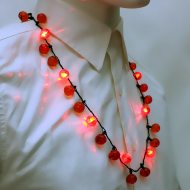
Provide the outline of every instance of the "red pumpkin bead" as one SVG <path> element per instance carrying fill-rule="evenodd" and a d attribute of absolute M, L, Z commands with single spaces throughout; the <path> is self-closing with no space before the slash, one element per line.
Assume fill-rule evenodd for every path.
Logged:
<path fill-rule="evenodd" d="M 50 37 L 51 33 L 48 29 L 42 29 L 40 35 L 42 39 L 48 39 L 46 38 Z"/>
<path fill-rule="evenodd" d="M 52 69 L 53 69 L 57 66 L 58 62 L 58 58 L 54 56 L 50 56 L 48 59 L 48 66 Z"/>
<path fill-rule="evenodd" d="M 47 21 L 47 16 L 43 13 L 39 13 L 37 16 L 37 21 L 40 23 L 46 23 Z"/>
<path fill-rule="evenodd" d="M 107 139 L 105 135 L 103 134 L 98 134 L 95 139 L 95 142 L 100 145 L 102 145 L 106 143 Z"/>
<path fill-rule="evenodd" d="M 141 84 L 140 87 L 139 87 L 141 92 L 146 92 L 148 89 L 148 85 L 146 84 Z"/>
<path fill-rule="evenodd" d="M 22 22 L 24 22 L 28 21 L 29 17 L 27 12 L 23 11 L 19 12 L 19 15 L 18 16 Z"/>
<path fill-rule="evenodd" d="M 81 102 L 77 102 L 73 105 L 75 106 L 73 107 L 75 112 L 78 113 L 82 113 L 84 111 L 85 107 L 83 103 Z"/>
<path fill-rule="evenodd" d="M 134 63 L 130 63 L 130 68 L 131 70 L 135 70 L 136 68 L 136 64 Z"/>
<path fill-rule="evenodd" d="M 73 96 L 75 91 L 73 87 L 74 86 L 69 85 L 67 86 L 65 86 L 64 91 L 65 95 L 68 97 L 72 97 Z"/>
<path fill-rule="evenodd" d="M 152 125 L 151 130 L 153 133 L 158 133 L 160 130 L 160 125 L 156 123 Z"/>
<path fill-rule="evenodd" d="M 120 152 L 117 150 L 111 150 L 109 154 L 109 159 L 114 160 L 116 160 L 120 158 Z"/>
<path fill-rule="evenodd" d="M 135 72 L 133 75 L 136 80 L 140 80 L 142 78 L 142 74 L 139 72 Z"/>
<path fill-rule="evenodd" d="M 39 51 L 40 53 L 46 55 L 44 54 L 48 54 L 49 50 L 49 46 L 46 44 L 41 44 L 39 47 Z"/>
<path fill-rule="evenodd" d="M 143 177 L 148 177 L 150 174 L 150 169 L 146 167 L 142 168 L 140 171 L 140 175 Z"/>
<path fill-rule="evenodd" d="M 70 73 L 69 72 L 68 70 L 64 69 L 62 69 L 61 71 L 60 69 L 59 76 L 62 80 L 63 79 L 69 78 Z"/>
<path fill-rule="evenodd" d="M 160 143 L 159 139 L 155 138 L 154 138 L 150 141 L 150 145 L 153 147 L 157 147 L 161 144 Z"/>
<path fill-rule="evenodd" d="M 136 175 L 132 174 L 129 174 L 126 179 L 126 182 L 130 184 L 135 184 L 137 180 L 137 179 Z"/>
<path fill-rule="evenodd" d="M 152 102 L 152 97 L 149 95 L 148 95 L 144 97 L 144 103 L 147 104 L 151 104 Z"/>

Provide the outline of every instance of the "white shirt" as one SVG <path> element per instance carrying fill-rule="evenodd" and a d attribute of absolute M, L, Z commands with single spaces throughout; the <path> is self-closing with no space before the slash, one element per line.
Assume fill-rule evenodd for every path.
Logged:
<path fill-rule="evenodd" d="M 0 189 L 5 190 L 88 190 L 124 190 L 128 189 L 143 190 L 174 190 L 178 187 L 175 178 L 175 173 L 171 162 L 169 134 L 167 130 L 167 120 L 163 90 L 157 82 L 138 65 L 138 70 L 143 73 L 143 82 L 149 85 L 148 93 L 154 97 L 151 106 L 150 123 L 159 123 L 162 128 L 158 136 L 161 144 L 154 159 L 150 159 L 146 163 L 151 169 L 151 175 L 145 180 L 138 179 L 137 183 L 133 186 L 128 186 L 125 181 L 128 172 L 118 160 L 111 165 L 107 155 L 112 148 L 108 142 L 101 148 L 97 147 L 94 141 L 96 135 L 101 132 L 100 127 L 91 128 L 85 127 L 83 123 L 85 117 L 90 115 L 87 109 L 82 115 L 76 115 L 73 110 L 73 104 L 79 99 L 76 94 L 71 100 L 65 97 L 63 91 L 65 84 L 61 81 L 57 80 L 60 66 L 53 70 L 46 65 L 48 56 L 41 56 L 38 51 L 40 30 L 35 25 L 33 21 L 23 23 L 19 22 L 0 31 L 0 50 L 1 54 L 0 61 L 0 141 L 1 145 L 0 160 L 1 172 Z M 138 168 L 144 152 L 146 135 L 145 120 L 140 116 L 139 112 L 141 105 L 140 95 L 136 87 L 135 81 L 129 68 L 123 33 L 122 18 L 114 30 L 61 1 L 41 0 L 36 7 L 37 13 L 44 12 L 48 17 L 48 27 L 54 35 L 50 41 L 63 66 L 69 70 L 71 74 L 70 78 L 77 87 L 80 93 L 106 129 L 113 142 L 121 153 L 128 151 L 133 156 L 132 168 Z"/>

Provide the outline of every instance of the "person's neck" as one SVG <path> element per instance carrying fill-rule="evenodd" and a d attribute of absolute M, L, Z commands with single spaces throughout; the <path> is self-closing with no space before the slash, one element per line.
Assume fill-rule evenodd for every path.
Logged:
<path fill-rule="evenodd" d="M 120 16 L 120 8 L 115 6 L 107 5 L 109 4 L 105 3 L 95 0 L 61 0 L 65 2 L 66 2 L 74 7 L 78 8 L 86 14 L 97 19 L 101 22 L 112 28 L 119 22 Z"/>

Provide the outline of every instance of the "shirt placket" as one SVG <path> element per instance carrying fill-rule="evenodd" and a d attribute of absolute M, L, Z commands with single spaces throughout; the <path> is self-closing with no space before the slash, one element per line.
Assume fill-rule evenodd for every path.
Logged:
<path fill-rule="evenodd" d="M 125 123 L 123 117 L 121 105 L 122 102 L 121 99 L 125 94 L 124 90 L 121 86 L 121 85 L 123 78 L 123 73 L 122 69 L 123 67 L 122 54 L 121 43 L 120 45 L 121 40 L 120 37 L 117 32 L 113 32 L 112 35 L 108 49 L 109 60 L 110 60 L 111 75 L 113 82 L 113 88 L 115 95 L 115 99 L 117 106 L 117 111 L 119 118 L 120 122 L 120 126 L 118 126 L 122 131 L 122 136 L 124 143 L 123 145 L 126 151 L 128 150 L 127 143 L 128 145 L 127 140 L 125 134 L 126 134 Z M 130 114 L 129 109 L 126 109 L 125 112 L 125 117 L 129 117 Z"/>

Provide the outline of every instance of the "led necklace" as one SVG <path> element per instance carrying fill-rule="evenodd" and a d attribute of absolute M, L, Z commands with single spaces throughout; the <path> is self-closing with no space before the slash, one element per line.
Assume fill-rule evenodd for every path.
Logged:
<path fill-rule="evenodd" d="M 86 102 L 82 97 L 77 89 L 77 88 L 69 78 L 69 71 L 64 68 L 55 53 L 53 47 L 46 39 L 51 36 L 51 32 L 47 29 L 42 28 L 39 24 L 45 24 L 47 21 L 47 16 L 43 13 L 38 14 L 36 20 L 32 15 L 32 13 L 26 13 L 25 11 L 21 11 L 18 16 L 23 23 L 29 20 L 33 20 L 37 27 L 41 29 L 40 37 L 44 40 L 44 43 L 39 46 L 39 52 L 43 55 L 47 55 L 50 50 L 53 55 L 48 58 L 47 63 L 50 68 L 53 69 L 58 65 L 62 68 L 59 73 L 59 78 L 68 80 L 70 84 L 64 87 L 64 94 L 68 97 L 72 97 L 76 93 L 80 100 L 75 103 L 73 107 L 74 111 L 79 114 L 83 112 L 86 108 L 92 114 L 87 117 L 86 121 L 88 125 L 93 127 L 98 123 L 103 133 L 98 134 L 95 138 L 95 142 L 99 145 L 105 144 L 108 140 L 112 147 L 112 148 L 108 155 L 109 159 L 114 161 L 118 160 L 130 171 L 126 178 L 126 182 L 129 184 L 135 184 L 137 180 L 137 176 L 134 173 L 140 172 L 141 177 L 148 177 L 150 174 L 150 169 L 145 166 L 145 161 L 146 157 L 154 157 L 155 153 L 155 148 L 159 146 L 160 142 L 158 138 L 151 138 L 150 132 L 157 134 L 160 130 L 160 125 L 156 123 L 150 125 L 148 116 L 150 113 L 150 108 L 149 106 L 152 102 L 152 98 L 150 95 L 146 95 L 142 94 L 148 90 L 148 85 L 144 83 L 140 85 L 139 81 L 142 77 L 141 73 L 136 71 L 136 64 L 129 62 L 130 69 L 133 74 L 134 78 L 136 81 L 136 86 L 140 92 L 142 103 L 142 107 L 141 111 L 142 115 L 146 120 L 146 127 L 147 131 L 146 146 L 144 153 L 143 159 L 138 169 L 134 169 L 128 166 L 132 159 L 130 155 L 126 153 L 121 156 L 119 151 L 116 147 L 112 142 L 108 135 L 106 129 L 102 125 L 99 120 L 93 112 L 89 107 Z"/>

